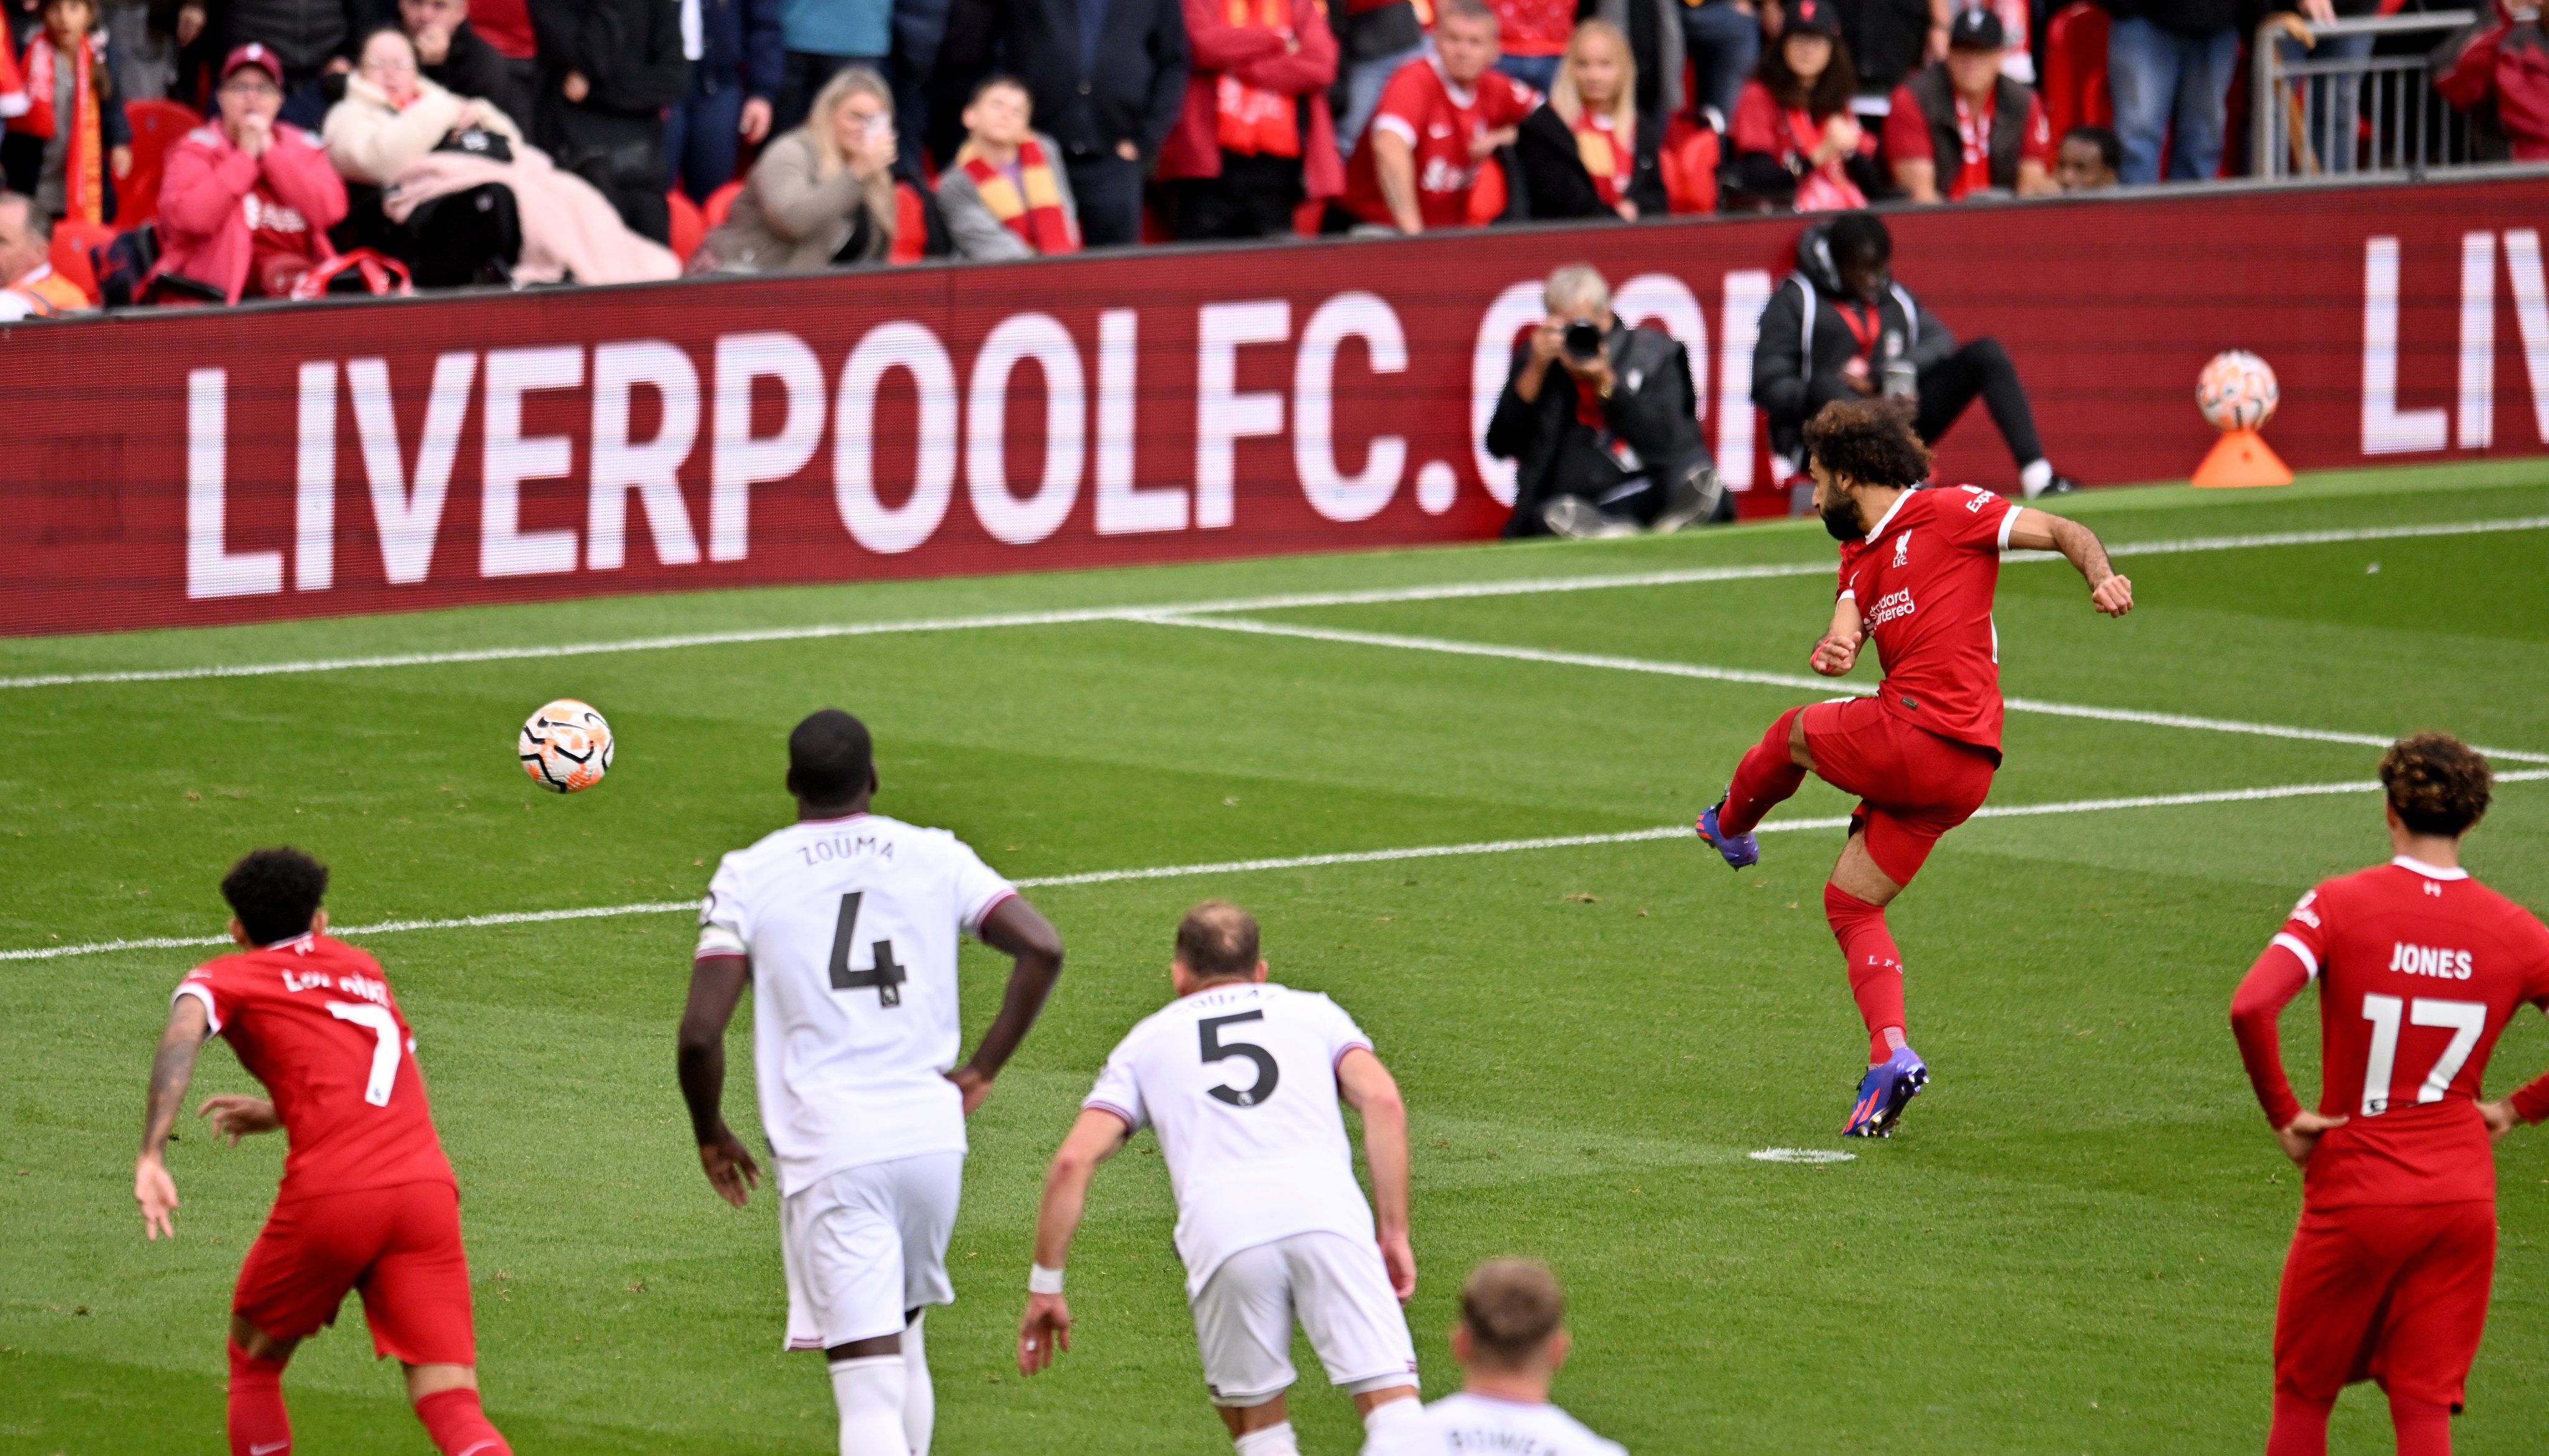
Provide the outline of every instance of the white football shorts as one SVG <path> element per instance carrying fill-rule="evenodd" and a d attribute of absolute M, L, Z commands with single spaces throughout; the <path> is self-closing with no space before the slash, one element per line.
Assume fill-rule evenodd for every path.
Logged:
<path fill-rule="evenodd" d="M 1312 1230 L 1243 1250 L 1226 1258 L 1191 1302 L 1207 1388 L 1215 1405 L 1231 1408 L 1258 1407 L 1286 1390 L 1297 1378 L 1289 1357 L 1296 1317 L 1333 1385 L 1355 1394 L 1417 1384 L 1416 1361 L 1404 1317 L 1375 1244 L 1325 1231 Z"/>
<path fill-rule="evenodd" d="M 782 1252 L 789 1298 L 788 1349 L 826 1348 L 902 1331 L 909 1311 L 953 1302 L 945 1255 L 959 1202 L 964 1153 L 944 1152 L 854 1167 L 835 1172 L 782 1200 Z"/>

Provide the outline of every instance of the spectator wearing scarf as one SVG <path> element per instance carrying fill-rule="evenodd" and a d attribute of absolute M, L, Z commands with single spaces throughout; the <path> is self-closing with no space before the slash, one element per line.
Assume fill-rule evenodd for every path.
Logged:
<path fill-rule="evenodd" d="M 1339 66 L 1339 46 L 1318 0 L 1184 0 L 1184 23 L 1192 60 L 1180 125 L 1163 143 L 1157 170 L 1169 194 L 1172 231 L 1181 240 L 1274 236 L 1292 233 L 1294 212 L 1302 202 L 1339 198 L 1346 186 L 1329 97 Z"/>
<path fill-rule="evenodd" d="M 1669 210 L 1660 164 L 1661 123 L 1637 107 L 1640 72 L 1629 38 L 1615 25 L 1595 18 L 1579 25 L 1571 38 L 1548 101 L 1521 125 L 1516 143 L 1524 206 L 1530 219 L 1636 219 L 1665 216 Z"/>
<path fill-rule="evenodd" d="M 962 116 L 969 137 L 956 153 L 955 164 L 941 177 L 936 194 L 957 254 L 975 260 L 1074 253 L 1083 247 L 1069 178 L 1054 163 L 1060 148 L 1051 138 L 1031 130 L 1032 101 L 1022 84 L 1013 78 L 993 75 L 979 85 Z"/>
<path fill-rule="evenodd" d="M 43 10 L 46 28 L 27 45 L 23 65 L 25 110 L 8 121 L 6 171 L 12 188 L 33 194 L 48 217 L 100 225 L 115 218 L 114 180 L 129 174 L 132 166 L 131 134 L 109 76 L 104 36 L 96 32 L 93 0 L 48 0 Z"/>

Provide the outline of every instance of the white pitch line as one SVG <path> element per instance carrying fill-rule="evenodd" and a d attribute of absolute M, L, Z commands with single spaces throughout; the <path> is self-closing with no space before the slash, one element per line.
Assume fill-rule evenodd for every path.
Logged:
<path fill-rule="evenodd" d="M 1172 878 L 1636 843 L 1691 837 L 1691 827 L 1679 824 L 1632 831 L 1232 861 L 1020 878 L 1012 882 L 1020 888 L 1063 887 Z M 2102 798 L 2004 806 L 1986 805 L 1973 819 L 2013 818 L 2283 799 L 2375 791 L 2382 785 L 2366 780 Z M 397 920 L 336 929 L 335 935 L 351 938 L 425 930 L 461 929 L 697 911 L 698 899 L 552 910 L 499 913 L 457 918 Z M 163 937 L 0 951 L 0 961 L 47 959 L 124 951 L 230 945 L 228 937 Z M 1848 816 L 1825 816 L 1763 823 L 1754 832 L 1764 834 L 1843 828 Z M 2495 775 L 2499 784 L 2549 780 L 2549 770 L 2528 770 Z"/>
<path fill-rule="evenodd" d="M 1136 619 L 1160 625 L 1498 659 L 1811 690 L 1823 696 L 1871 694 L 1875 689 L 1867 684 L 1799 675 L 1340 628 L 1329 628 L 1225 616 L 1194 616 L 1177 612 L 1159 611 L 1132 615 Z M 2394 738 L 2305 727 L 2012 697 L 2003 700 L 2010 711 L 2380 748 L 2389 748 Z M 2549 753 L 2483 747 L 2481 753 L 2509 762 L 2549 764 Z"/>
<path fill-rule="evenodd" d="M 1835 570 L 1829 561 L 1710 567 L 1641 573 L 1540 578 L 1097 607 L 747 629 L 580 642 L 240 664 L 0 677 L 0 690 L 72 685 L 192 681 L 575 657 L 908 633 L 1092 623 L 1158 613 L 1217 613 L 1505 596 L 1824 575 Z M 2549 515 L 2222 536 L 2111 544 L 2111 558 L 2549 529 Z M 2004 559 L 2013 564 L 2060 560 L 2053 553 L 2016 552 Z"/>

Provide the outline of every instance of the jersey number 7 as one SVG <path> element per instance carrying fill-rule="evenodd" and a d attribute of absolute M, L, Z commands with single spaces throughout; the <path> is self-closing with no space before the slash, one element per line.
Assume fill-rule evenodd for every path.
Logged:
<path fill-rule="evenodd" d="M 864 970 L 852 969 L 850 962 L 863 895 L 859 892 L 848 892 L 840 897 L 835 939 L 829 955 L 829 982 L 835 991 L 874 987 L 878 991 L 880 1007 L 898 1007 L 901 1000 L 900 986 L 907 978 L 905 969 L 897 962 L 890 938 L 878 940 L 871 946 L 871 967 Z"/>
<path fill-rule="evenodd" d="M 1218 1036 L 1223 1028 L 1236 1023 L 1264 1020 L 1263 1010 L 1205 1019 L 1198 1023 L 1201 1057 L 1205 1064 L 1242 1056 L 1254 1063 L 1258 1074 L 1254 1084 L 1244 1089 L 1221 1084 L 1207 1089 L 1210 1096 L 1227 1104 L 1244 1108 L 1261 1104 L 1275 1090 L 1280 1072 L 1274 1057 L 1262 1046 L 1244 1042 L 1222 1042 Z"/>
<path fill-rule="evenodd" d="M 2460 1072 L 2484 1030 L 2488 1009 L 2485 1003 L 2419 997 L 2406 1004 L 2407 1020 L 2415 1026 L 2453 1029 L 2452 1039 L 2425 1077 L 2415 1099 L 2419 1103 L 2439 1102 Z M 2391 1106 L 2395 1062 L 2402 1023 L 2403 1001 L 2400 997 L 2368 993 L 2363 997 L 2362 1016 L 2373 1024 L 2361 1107 L 2363 1116 L 2379 1116 Z"/>

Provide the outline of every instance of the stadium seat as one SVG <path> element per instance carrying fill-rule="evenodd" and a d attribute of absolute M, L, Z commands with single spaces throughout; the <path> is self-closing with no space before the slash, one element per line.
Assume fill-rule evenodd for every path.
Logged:
<path fill-rule="evenodd" d="M 927 220 L 921 193 L 909 182 L 897 181 L 896 185 L 897 211 L 895 234 L 888 260 L 891 265 L 902 265 L 918 262 L 924 257 L 927 240 Z"/>
<path fill-rule="evenodd" d="M 1675 115 L 1667 125 L 1658 159 L 1671 215 L 1715 214 L 1718 201 L 1717 171 L 1721 157 L 1721 140 L 1715 131 L 1694 122 L 1684 115 Z"/>
<path fill-rule="evenodd" d="M 2089 0 L 2079 0 L 2056 13 L 2046 26 L 2042 96 L 2052 134 L 2058 138 L 2076 126 L 2113 126 L 2114 112 L 2108 76 L 2109 14 Z"/>
<path fill-rule="evenodd" d="M 140 100 L 125 104 L 125 114 L 133 135 L 134 163 L 131 173 L 118 183 L 118 223 L 129 228 L 155 218 L 166 150 L 188 133 L 205 124 L 204 116 L 189 107 L 165 100 Z"/>
<path fill-rule="evenodd" d="M 1491 156 L 1482 159 L 1469 197 L 1464 221 L 1468 226 L 1481 227 L 1493 224 L 1505 213 L 1509 200 L 1508 181 L 1499 158 Z"/>
<path fill-rule="evenodd" d="M 685 265 L 698 249 L 708 228 L 699 207 L 684 193 L 677 189 L 669 192 L 667 196 L 670 213 L 670 248 Z"/>
<path fill-rule="evenodd" d="M 49 249 L 48 262 L 56 274 L 74 283 L 95 303 L 99 295 L 91 249 L 106 246 L 122 229 L 110 226 L 64 221 L 55 224 Z"/>
<path fill-rule="evenodd" d="M 701 206 L 704 223 L 710 229 L 723 226 L 728 219 L 735 199 L 745 188 L 745 179 L 739 177 L 715 189 Z"/>

